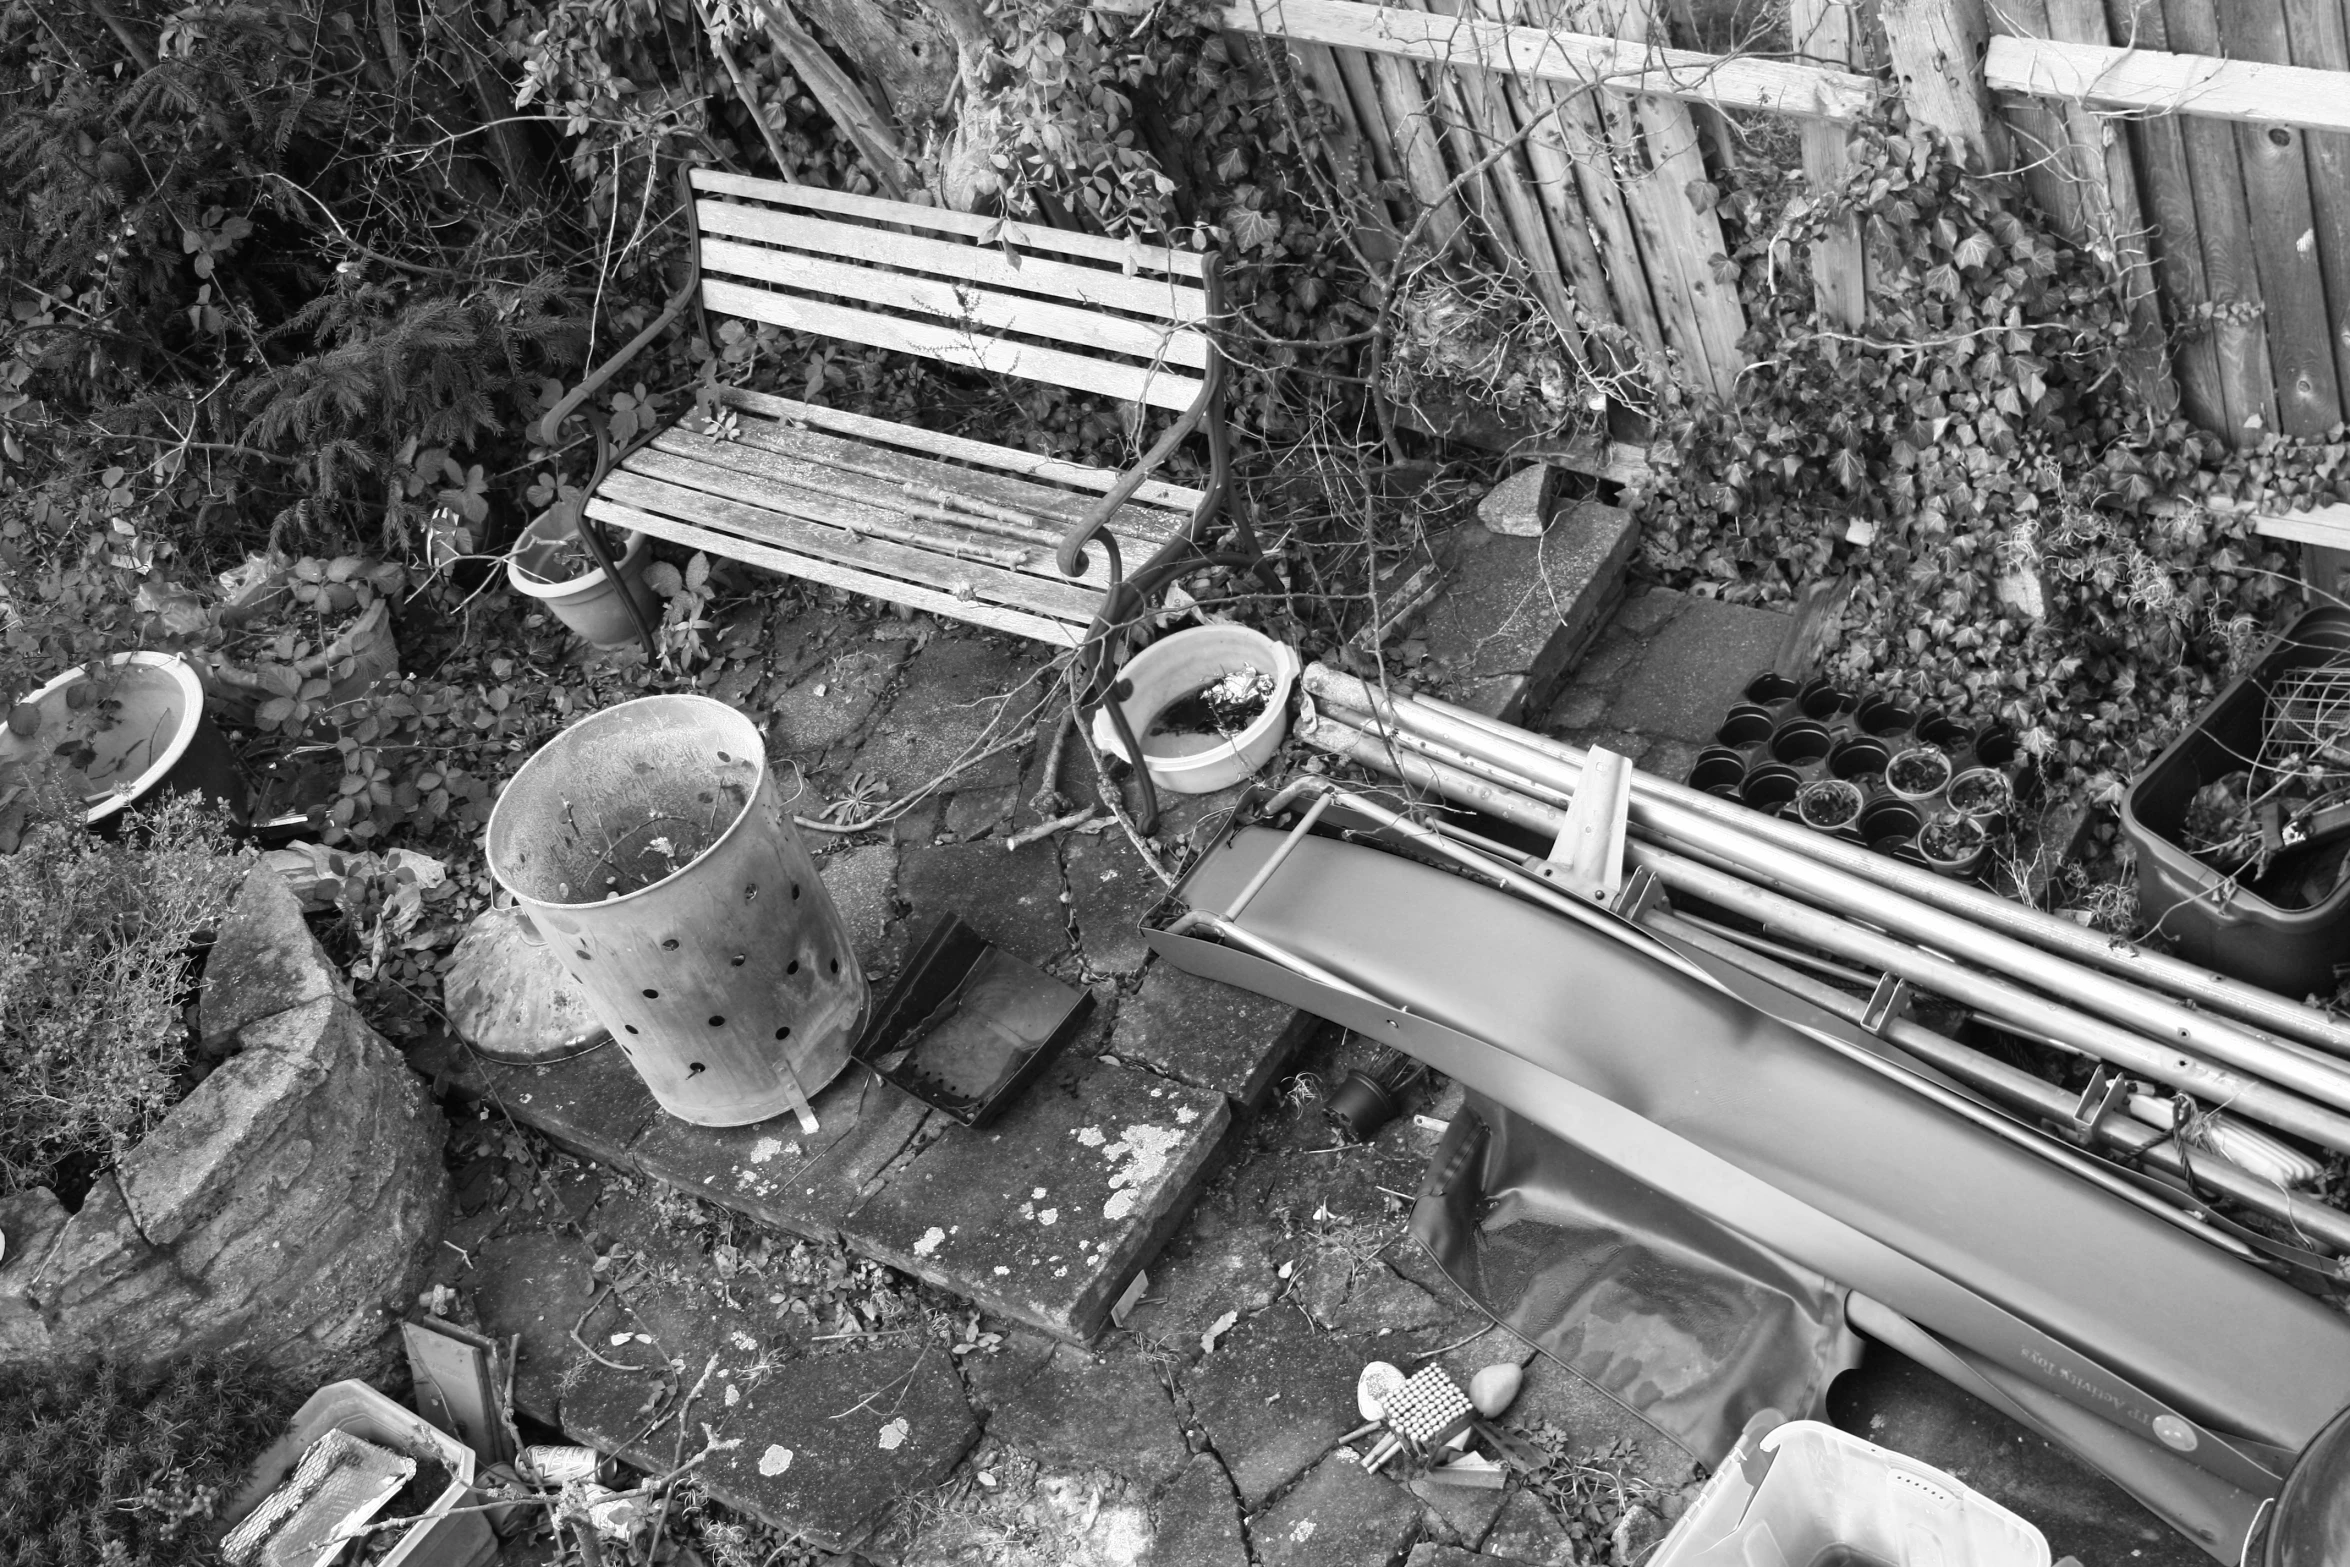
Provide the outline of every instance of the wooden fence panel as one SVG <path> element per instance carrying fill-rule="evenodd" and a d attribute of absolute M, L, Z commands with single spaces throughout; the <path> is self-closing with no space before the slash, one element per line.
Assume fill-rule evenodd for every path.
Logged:
<path fill-rule="evenodd" d="M 2287 435 L 2320 436 L 2344 418 L 2340 382 L 2337 378 L 2317 242 L 2303 130 L 2289 125 L 2233 125 L 2250 208 L 2260 215 L 2251 232 L 2252 252 L 2259 279 L 2274 383 L 2277 426 Z M 2221 11 L 2224 52 L 2232 57 L 2281 64 L 2290 62 L 2283 0 L 2227 0 Z"/>
<path fill-rule="evenodd" d="M 1847 217 L 1813 247 L 1811 266 L 1817 300 L 1823 319 L 1855 332 L 1865 323 L 1867 311 L 1866 261 L 1857 219 Z M 1793 51 L 1801 57 L 1834 67 L 1851 68 L 1862 65 L 1864 54 L 1852 0 L 1789 0 L 1789 24 Z M 1848 133 L 1840 124 L 1807 122 L 1801 130 L 1804 171 L 1811 190 L 1821 196 L 1839 187 L 1849 172 Z"/>
<path fill-rule="evenodd" d="M 2346 408 L 2350 412 L 2350 133 L 2313 131 L 2307 133 L 2305 150 L 2316 221 L 2316 241 L 2328 312 L 2329 339 Z M 2350 11 L 2333 0 L 2286 0 L 2285 7 L 2293 64 L 2350 74 Z"/>
<path fill-rule="evenodd" d="M 2181 121 L 2174 115 L 2139 115 L 2125 121 L 2140 186 L 2140 207 L 2146 218 L 2147 243 L 2163 318 L 2175 329 L 2172 364 L 2185 414 L 2201 427 L 2236 434 L 2229 420 L 2215 333 L 2207 326 L 2194 325 L 2196 309 L 2212 298 L 2203 262 L 2203 247 Z M 2124 46 L 2159 52 L 2168 49 L 2168 31 L 2159 0 L 2107 0 L 2109 37 Z"/>

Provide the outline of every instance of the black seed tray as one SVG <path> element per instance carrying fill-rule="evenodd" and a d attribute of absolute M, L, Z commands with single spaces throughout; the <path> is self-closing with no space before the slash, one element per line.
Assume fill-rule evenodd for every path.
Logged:
<path fill-rule="evenodd" d="M 1978 877 L 1991 847 L 2012 828 L 2017 803 L 2032 782 L 2015 736 L 2004 722 L 1970 723 L 1964 716 L 1938 710 L 1916 711 L 1904 701 L 1881 693 L 1851 692 L 1821 677 L 1802 683 L 1775 673 L 1763 673 L 1750 682 L 1688 774 L 1690 786 L 1969 881 Z M 1929 858 L 1917 839 L 1930 825 L 1966 814 L 1950 798 L 1951 785 L 1976 768 L 1989 768 L 2005 783 L 2005 807 L 1971 812 L 1988 830 L 1983 846 L 1964 858 Z M 1823 786 L 1837 779 L 1852 786 L 1850 793 Z M 1919 766 L 1941 773 L 1938 781 L 1918 773 Z"/>

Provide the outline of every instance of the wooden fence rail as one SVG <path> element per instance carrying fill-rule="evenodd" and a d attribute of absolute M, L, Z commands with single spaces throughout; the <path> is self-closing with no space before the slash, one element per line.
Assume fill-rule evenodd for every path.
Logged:
<path fill-rule="evenodd" d="M 1805 176 L 1822 188 L 1843 177 L 1847 125 L 1894 91 L 1988 171 L 2020 179 L 2054 224 L 2109 260 L 2132 334 L 2128 369 L 2147 396 L 2240 443 L 2270 433 L 2321 436 L 2350 414 L 2350 0 L 1787 0 L 1792 58 L 1705 54 L 1672 46 L 1655 0 L 1239 0 L 1222 8 L 1227 28 L 1285 42 L 1303 80 L 1338 112 L 1337 162 L 1411 194 L 1366 241 L 1386 247 L 1426 209 L 1434 245 L 1518 276 L 1594 364 L 1607 356 L 1579 336 L 1592 328 L 1693 390 L 1727 396 L 1735 389 L 1744 316 L 1715 266 L 1725 249 L 1699 117 L 1770 112 L 1798 120 Z M 1866 262 L 1858 231 L 1845 230 L 1816 247 L 1812 267 L 1823 317 L 1853 330 L 1868 318 Z M 1095 0 L 1104 9 L 1141 11 L 1150 0 Z"/>

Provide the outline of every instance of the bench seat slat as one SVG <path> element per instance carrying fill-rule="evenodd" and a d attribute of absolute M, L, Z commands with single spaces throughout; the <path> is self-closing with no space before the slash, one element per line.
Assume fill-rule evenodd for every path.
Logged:
<path fill-rule="evenodd" d="M 1112 470 L 1073 463 L 1040 454 L 874 418 L 870 416 L 745 389 L 728 389 L 722 394 L 728 405 L 773 419 L 795 421 L 857 441 L 884 444 L 1036 481 L 1101 495 L 1111 489 L 1121 475 Z M 1145 480 L 1133 495 L 1137 504 L 1174 511 L 1187 521 L 1205 499 L 1204 491 L 1154 480 Z"/>
<path fill-rule="evenodd" d="M 879 222 L 923 228 L 979 240 L 992 234 L 1018 248 L 1055 252 L 1123 267 L 1131 261 L 1140 267 L 1197 279 L 1203 275 L 1201 254 L 1155 245 L 1133 245 L 1101 236 L 1058 230 L 1039 222 L 994 219 L 941 207 L 917 206 L 881 198 L 861 196 L 810 185 L 796 185 L 697 168 L 691 172 L 692 185 L 698 191 L 870 219 Z"/>
<path fill-rule="evenodd" d="M 741 442 L 723 442 L 673 429 L 626 459 L 624 469 L 789 513 L 810 521 L 1027 574 L 1098 593 L 1107 589 L 1106 563 L 1092 559 L 1083 578 L 1062 575 L 1053 559 L 1058 535 L 1040 534 L 1023 541 L 949 525 L 934 518 L 907 515 L 904 496 L 883 482 L 850 474 Z"/>
<path fill-rule="evenodd" d="M 1111 360 L 1089 358 L 1063 349 L 975 335 L 946 324 L 915 321 L 769 291 L 706 276 L 701 286 L 702 304 L 710 312 L 759 320 L 869 346 L 924 355 L 940 361 L 1063 386 L 1176 411 L 1187 409 L 1201 392 L 1201 378 L 1172 371 L 1152 371 Z"/>
<path fill-rule="evenodd" d="M 980 599 L 1013 604 L 1063 621 L 1088 621 L 1100 604 L 1100 592 L 1078 585 L 852 532 L 847 528 L 784 514 L 758 498 L 761 486 L 749 477 L 640 451 L 636 459 L 650 458 L 647 469 L 628 468 L 608 474 L 598 494 L 607 499 L 874 573 L 951 591 L 959 584 L 968 585 Z"/>
<path fill-rule="evenodd" d="M 739 442 L 815 465 L 853 464 L 903 483 L 939 488 L 975 500 L 1032 514 L 1063 534 L 1083 517 L 1098 498 L 1005 476 L 956 466 L 814 430 L 761 419 L 744 419 Z M 1122 537 L 1150 540 L 1154 548 L 1183 526 L 1188 518 L 1165 510 L 1129 505 L 1114 514 L 1111 526 Z M 902 507 L 907 497 L 897 491 L 890 504 Z"/>
<path fill-rule="evenodd" d="M 1206 295 L 1198 286 L 1036 257 L 1022 257 L 1016 264 L 996 249 L 734 203 L 704 200 L 696 204 L 696 218 L 704 234 L 887 265 L 917 273 L 949 277 L 1017 293 L 1031 293 L 1105 310 L 1116 310 L 1158 321 L 1195 325 L 1207 318 Z"/>
<path fill-rule="evenodd" d="M 1002 331 L 1053 340 L 1089 357 L 1119 354 L 1153 363 L 1205 369 L 1208 349 L 1198 332 L 956 282 L 719 239 L 703 241 L 703 274 L 752 280 L 752 286 L 773 285 L 785 292 L 836 296 L 864 306 L 916 311 L 943 321 L 960 333 L 989 336 Z"/>
<path fill-rule="evenodd" d="M 1003 604 L 966 600 L 953 592 L 917 584 L 619 503 L 599 496 L 589 502 L 585 510 L 598 521 L 774 571 L 1059 646 L 1075 646 L 1082 636 L 1082 626 Z"/>

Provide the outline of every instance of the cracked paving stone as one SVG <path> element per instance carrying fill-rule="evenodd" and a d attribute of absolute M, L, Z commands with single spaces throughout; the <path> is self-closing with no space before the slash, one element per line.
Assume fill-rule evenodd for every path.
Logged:
<path fill-rule="evenodd" d="M 1236 1324 L 1185 1376 L 1183 1385 L 1195 1416 L 1249 1508 L 1255 1508 L 1314 1463 L 1328 1447 L 1356 1424 L 1355 1386 L 1361 1368 L 1368 1358 L 1361 1346 L 1319 1333 L 1297 1312 L 1278 1305 Z"/>
<path fill-rule="evenodd" d="M 934 1111 L 852 1064 L 810 1103 L 820 1129 L 809 1135 L 790 1114 L 741 1127 L 702 1127 L 662 1114 L 631 1147 L 629 1162 L 657 1179 L 794 1234 L 827 1240 L 838 1230 L 841 1216 L 866 1196 L 918 1138 Z"/>
<path fill-rule="evenodd" d="M 771 748 L 812 768 L 827 752 L 858 734 L 869 720 L 906 660 L 905 644 L 866 641 L 825 658 L 768 701 Z"/>
<path fill-rule="evenodd" d="M 1613 626 L 1634 637 L 1647 638 L 1691 603 L 1689 595 L 1677 590 L 1653 587 L 1628 593 L 1614 617 Z"/>
<path fill-rule="evenodd" d="M 1227 1310 L 1249 1315 L 1271 1304 L 1282 1288 L 1279 1262 L 1267 1247 L 1275 1235 L 1270 1226 L 1234 1224 L 1223 1214 L 1202 1208 L 1149 1267 L 1150 1286 L 1127 1325 L 1145 1340 L 1170 1345 L 1188 1356 L 1197 1352 L 1199 1335 Z"/>
<path fill-rule="evenodd" d="M 1577 1559 L 1573 1541 L 1548 1510 L 1530 1491 L 1514 1490 L 1509 1493 L 1500 1512 L 1479 1547 L 1488 1555 L 1507 1562 L 1542 1564 L 1571 1563 Z"/>
<path fill-rule="evenodd" d="M 840 1551 L 865 1535 L 896 1498 L 938 1485 L 979 1438 L 980 1430 L 944 1346 L 924 1339 L 900 1339 L 879 1348 L 858 1346 L 791 1361 L 745 1392 L 722 1426 L 723 1436 L 742 1445 L 712 1455 L 699 1472 L 712 1495 L 781 1529 L 798 1531 L 822 1549 Z"/>
<path fill-rule="evenodd" d="M 887 778 L 892 799 L 941 774 L 993 727 L 993 739 L 1009 738 L 1032 726 L 1031 711 L 1057 686 L 1034 678 L 1041 654 L 1032 644 L 1014 650 L 984 636 L 947 634 L 933 639 L 906 665 L 901 693 L 872 726 L 849 766 Z M 958 774 L 947 788 L 965 790 L 1016 785 L 1021 773 L 1021 753 L 1013 748 Z"/>
<path fill-rule="evenodd" d="M 1042 1334 L 1005 1325 L 1002 1341 L 993 1350 L 976 1352 L 962 1359 L 961 1367 L 972 1403 L 984 1414 L 991 1413 L 1043 1370 L 1059 1346 L 1057 1341 Z"/>
<path fill-rule="evenodd" d="M 546 1132 L 560 1147 L 600 1164 L 626 1164 L 630 1145 L 661 1112 L 622 1051 L 608 1045 L 551 1066 L 508 1066 L 486 1061 L 449 1036 L 423 1040 L 408 1051 L 409 1064 L 426 1077 L 443 1081 L 462 1097 L 499 1104 L 518 1121 Z"/>
<path fill-rule="evenodd" d="M 1436 1483 L 1420 1475 L 1408 1481 L 1408 1488 L 1423 1505 L 1431 1534 L 1446 1543 L 1474 1549 L 1485 1538 L 1507 1499 L 1507 1491 Z"/>
<path fill-rule="evenodd" d="M 890 926 L 895 914 L 895 885 L 899 851 L 894 844 L 884 843 L 833 851 L 816 861 L 820 875 L 849 932 L 853 948 L 869 976 L 894 971 L 903 956 L 903 936 L 892 939 Z"/>
<path fill-rule="evenodd" d="M 1052 1468 L 1110 1469 L 1153 1490 L 1176 1475 L 1189 1460 L 1174 1406 L 1151 1363 L 1133 1355 L 1098 1357 L 1064 1345 L 1051 1362 L 996 1407 L 989 1421 L 989 1434 Z"/>
<path fill-rule="evenodd" d="M 1222 1097 L 1080 1056 L 1065 1055 L 988 1127 L 977 1130 L 949 1125 L 841 1223 L 856 1248 L 972 1300 L 986 1310 L 1076 1343 L 1091 1339 L 1137 1267 L 1146 1265 L 1191 1207 L 1219 1150 L 1231 1114 Z"/>
<path fill-rule="evenodd" d="M 1141 971 L 1150 952 L 1139 926 L 1140 919 L 1165 896 L 1165 890 L 1120 830 L 1093 835 L 1071 833 L 1062 839 L 1064 875 L 1080 943 L 1088 964 L 1094 972 L 1126 976 Z"/>
<path fill-rule="evenodd" d="M 1465 1319 L 1417 1284 L 1394 1274 L 1382 1266 L 1374 1265 L 1370 1270 L 1356 1277 L 1341 1303 L 1323 1319 L 1333 1331 L 1366 1336 L 1415 1332 Z"/>
<path fill-rule="evenodd" d="M 1424 1542 L 1414 1546 L 1403 1567 L 1515 1567 L 1499 1558 L 1487 1555 L 1479 1551 L 1446 1544 Z"/>
<path fill-rule="evenodd" d="M 1229 1479 L 1212 1454 L 1193 1456 L 1185 1468 L 1160 1494 L 1155 1509 L 1155 1531 L 1150 1550 L 1137 1567 L 1249 1567 L 1249 1556 L 1238 1503 Z"/>
<path fill-rule="evenodd" d="M 1323 1459 L 1303 1481 L 1270 1508 L 1250 1520 L 1249 1530 L 1260 1567 L 1387 1567 L 1402 1556 L 1419 1529 L 1419 1501 L 1403 1486 L 1382 1476 L 1366 1473 L 1350 1453 L 1339 1451 Z"/>
<path fill-rule="evenodd" d="M 912 941 L 921 941 L 944 912 L 958 913 L 982 937 L 1032 964 L 1042 965 L 1069 949 L 1066 911 L 1061 902 L 1062 885 L 1057 854 L 1048 842 L 1008 853 L 999 841 L 981 841 L 904 849 L 898 891 L 912 911 L 907 922 Z"/>
<path fill-rule="evenodd" d="M 1609 716 L 1611 724 L 1647 735 L 1705 743 L 1719 726 L 1725 713 L 1757 672 L 1771 667 L 1794 621 L 1784 612 L 1699 599 L 1673 618 L 1646 648 L 1624 681 Z"/>
<path fill-rule="evenodd" d="M 494 1237 L 474 1250 L 476 1268 L 467 1281 L 480 1331 L 502 1342 L 518 1335 L 513 1384 L 514 1403 L 523 1413 L 550 1425 L 556 1422 L 563 1380 L 585 1357 L 570 1336 L 597 1292 L 593 1253 L 574 1236 L 544 1231 Z"/>
<path fill-rule="evenodd" d="M 1246 1110 L 1260 1106 L 1289 1059 L 1318 1026 L 1310 1014 L 1222 983 L 1192 975 L 1162 961 L 1150 966 L 1137 992 L 1121 1006 L 1108 1050 L 1122 1061 L 1138 1063 L 1175 1080 L 1227 1094 Z"/>

